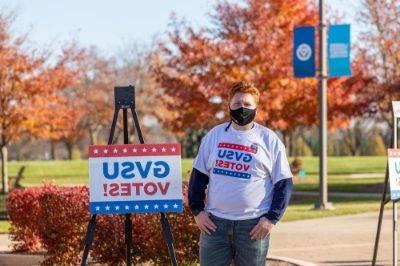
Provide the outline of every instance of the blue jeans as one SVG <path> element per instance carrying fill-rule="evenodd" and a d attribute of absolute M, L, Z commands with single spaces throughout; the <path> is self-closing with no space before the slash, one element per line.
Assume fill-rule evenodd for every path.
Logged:
<path fill-rule="evenodd" d="M 217 217 L 217 216 L 210 214 L 210 218 L 217 228 L 215 232 L 211 232 L 210 236 L 207 233 L 201 232 L 200 237 L 200 266 L 223 266 L 230 265 L 231 262 L 234 261 L 235 266 L 258 266 L 265 265 L 269 244 L 269 235 L 265 238 L 261 240 L 251 240 L 250 236 L 250 232 L 258 222 L 259 218 L 244 220 L 229 220 Z"/>

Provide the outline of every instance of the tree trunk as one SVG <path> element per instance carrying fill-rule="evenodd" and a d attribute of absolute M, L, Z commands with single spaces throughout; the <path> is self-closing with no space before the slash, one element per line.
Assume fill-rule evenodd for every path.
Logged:
<path fill-rule="evenodd" d="M 2 146 L 0 150 L 1 160 L 1 170 L 2 184 L 2 188 L 1 193 L 3 194 L 7 194 L 9 190 L 8 183 L 8 168 L 7 164 L 8 160 L 8 153 L 7 146 Z"/>
<path fill-rule="evenodd" d="M 73 146 L 71 143 L 65 142 L 65 145 L 67 149 L 68 155 L 68 160 L 72 160 L 72 156 Z"/>
<path fill-rule="evenodd" d="M 282 141 L 285 147 L 287 148 L 288 145 L 287 140 L 287 132 L 284 130 L 281 131 L 282 137 Z"/>
<path fill-rule="evenodd" d="M 14 158 L 18 161 L 21 161 L 21 147 L 17 147 L 16 151 L 15 149 L 15 154 L 16 158 Z"/>
<path fill-rule="evenodd" d="M 89 126 L 89 132 L 90 144 L 92 145 L 96 145 L 98 144 L 98 140 L 99 130 L 95 129 L 91 129 Z"/>
<path fill-rule="evenodd" d="M 294 131 L 289 131 L 288 134 L 288 138 L 289 138 L 288 142 L 289 142 L 288 152 L 288 156 L 293 156 L 294 154 Z"/>
<path fill-rule="evenodd" d="M 291 136 L 291 132 L 287 130 L 284 130 L 283 132 L 282 130 L 283 142 L 284 143 L 287 153 L 288 156 L 291 156 L 292 150 Z"/>
<path fill-rule="evenodd" d="M 55 152 L 55 142 L 52 140 L 50 140 L 50 152 L 51 160 L 55 160 L 56 159 Z"/>

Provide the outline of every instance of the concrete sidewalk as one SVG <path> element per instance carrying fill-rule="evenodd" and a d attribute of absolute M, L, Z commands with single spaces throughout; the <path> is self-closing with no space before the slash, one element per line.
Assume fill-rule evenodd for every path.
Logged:
<path fill-rule="evenodd" d="M 11 250 L 10 244 L 11 246 L 11 240 L 9 239 L 9 235 L 7 234 L 0 234 L 0 252 L 6 252 Z"/>
<path fill-rule="evenodd" d="M 378 219 L 378 212 L 367 213 L 316 219 L 305 220 L 281 223 L 276 226 L 271 236 L 269 255 L 293 258 L 306 261 L 313 262 L 319 265 L 371 265 L 373 250 Z M 384 220 L 382 224 L 382 229 L 378 254 L 378 265 L 391 265 L 392 257 L 392 210 L 384 212 Z"/>

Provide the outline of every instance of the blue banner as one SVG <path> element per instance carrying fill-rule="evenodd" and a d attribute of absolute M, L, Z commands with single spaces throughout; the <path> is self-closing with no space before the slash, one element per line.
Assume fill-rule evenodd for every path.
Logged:
<path fill-rule="evenodd" d="M 315 77 L 315 30 L 313 26 L 305 26 L 303 27 L 296 27 L 294 30 L 293 68 L 295 77 L 303 78 L 306 77 Z"/>
<path fill-rule="evenodd" d="M 328 59 L 329 75 L 330 77 L 349 76 L 351 75 L 350 56 L 350 24 L 343 24 L 341 25 L 330 25 L 328 29 Z"/>

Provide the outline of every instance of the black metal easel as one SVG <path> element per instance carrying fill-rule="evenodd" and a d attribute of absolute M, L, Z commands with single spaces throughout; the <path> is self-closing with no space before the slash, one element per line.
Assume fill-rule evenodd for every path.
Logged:
<path fill-rule="evenodd" d="M 123 128 L 124 144 L 129 144 L 128 133 L 128 128 L 127 109 L 130 108 L 133 118 L 135 127 L 140 143 L 144 145 L 144 141 L 135 107 L 135 86 L 128 86 L 126 87 L 115 87 L 114 89 L 115 107 L 112 124 L 108 141 L 108 145 L 113 144 L 113 140 L 118 117 L 120 109 L 123 109 Z M 169 223 L 165 213 L 161 212 L 160 216 L 160 220 L 162 227 L 172 265 L 176 266 L 177 264 L 172 233 L 171 234 Z M 87 258 L 94 238 L 97 214 L 93 214 L 90 219 L 87 229 L 84 242 L 84 249 L 81 262 L 81 266 L 87 266 Z M 132 265 L 132 231 L 131 214 L 125 214 L 125 232 L 126 254 L 126 265 Z"/>

